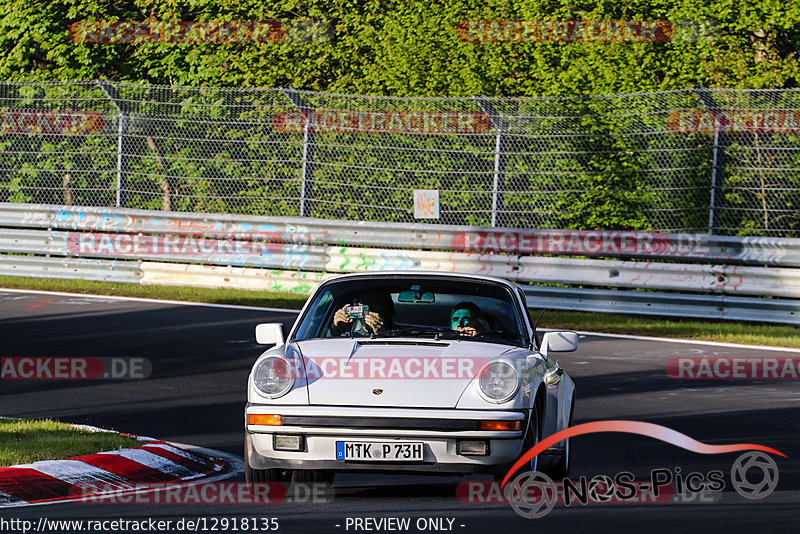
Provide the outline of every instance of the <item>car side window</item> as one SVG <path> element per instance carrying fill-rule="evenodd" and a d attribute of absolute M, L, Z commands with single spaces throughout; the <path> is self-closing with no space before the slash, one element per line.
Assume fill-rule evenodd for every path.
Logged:
<path fill-rule="evenodd" d="M 334 311 L 332 308 L 334 298 L 330 290 L 325 290 L 311 305 L 309 309 L 310 314 L 306 321 L 303 322 L 295 335 L 296 338 L 301 339 L 308 337 L 314 337 L 315 333 L 320 331 L 323 325 L 327 322 L 329 324 Z"/>

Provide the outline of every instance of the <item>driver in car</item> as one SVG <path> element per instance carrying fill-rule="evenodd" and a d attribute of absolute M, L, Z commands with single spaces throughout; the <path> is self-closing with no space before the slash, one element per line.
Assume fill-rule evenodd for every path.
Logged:
<path fill-rule="evenodd" d="M 347 305 L 336 311 L 333 318 L 332 333 L 338 335 L 348 332 L 354 335 L 361 335 L 365 336 L 382 333 L 394 328 L 392 320 L 394 313 L 394 306 L 391 298 L 388 294 L 381 292 L 370 292 L 362 295 L 353 301 L 353 305 L 368 306 L 369 312 L 362 318 L 352 318 L 347 310 L 352 305 Z"/>
<path fill-rule="evenodd" d="M 461 335 L 474 337 L 478 335 L 487 333 L 490 329 L 488 322 L 478 306 L 470 302 L 465 301 L 458 304 L 452 308 L 450 316 L 450 329 L 457 332 Z"/>

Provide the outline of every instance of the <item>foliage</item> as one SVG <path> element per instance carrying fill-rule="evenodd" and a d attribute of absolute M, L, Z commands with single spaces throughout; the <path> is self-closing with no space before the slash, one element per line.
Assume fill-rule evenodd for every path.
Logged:
<path fill-rule="evenodd" d="M 275 2 L 212 0 L 60 0 L 0 0 L 0 76 L 5 82 L 113 79 L 131 108 L 124 147 L 124 203 L 127 207 L 281 215 L 298 215 L 303 147 L 302 135 L 276 132 L 271 126 L 273 114 L 295 109 L 279 92 L 260 89 L 236 92 L 219 89 L 278 87 L 392 97 L 427 96 L 570 97 L 562 100 L 518 100 L 500 111 L 507 116 L 537 116 L 535 132 L 512 129 L 508 139 L 505 225 L 550 228 L 702 231 L 707 227 L 712 136 L 669 133 L 664 127 L 668 110 L 701 108 L 690 87 L 763 89 L 799 87 L 800 4 L 741 0 L 640 0 L 617 2 L 550 0 L 508 1 L 282 0 Z M 446 223 L 489 225 L 492 197 L 494 135 L 452 136 L 375 135 L 343 132 L 315 136 L 311 216 L 410 221 L 411 188 L 439 188 Z M 105 128 L 95 136 L 0 135 L 0 201 L 114 205 L 117 174 L 117 110 L 93 82 L 38 86 L 2 85 L 3 109 L 55 109 L 68 98 L 105 116 Z M 738 233 L 797 235 L 800 227 L 796 149 L 782 145 L 793 136 L 732 136 L 725 179 L 723 226 Z M 179 44 L 135 42 L 128 44 L 77 44 L 70 39 L 71 24 L 84 21 L 280 21 L 287 32 L 284 40 L 260 44 L 232 43 Z M 456 29 L 464 20 L 667 20 L 675 32 L 667 43 L 574 42 L 462 42 Z M 352 99 L 330 95 L 313 99 L 313 109 L 388 110 L 404 104 L 377 99 L 354 104 Z M 414 109 L 479 109 L 462 101 L 419 101 Z M 663 109 L 644 98 L 600 95 L 662 91 Z M 761 102 L 754 107 L 797 109 L 796 94 L 786 102 Z M 754 170 L 753 159 L 775 168 L 771 175 Z M 304 26 L 324 29 L 306 40 L 298 29 Z M 560 138 L 541 132 L 560 131 Z"/>
<path fill-rule="evenodd" d="M 636 0 L 629 2 L 534 0 L 517 3 L 506 2 L 399 0 L 343 0 L 335 3 L 322 0 L 280 0 L 276 2 L 211 0 L 122 0 L 114 3 L 100 0 L 3 0 L 0 4 L 0 77 L 9 80 L 70 80 L 103 78 L 174 85 L 206 85 L 246 87 L 292 86 L 301 89 L 404 96 L 446 95 L 529 96 L 553 94 L 602 94 L 674 89 L 695 86 L 739 88 L 781 88 L 798 86 L 800 30 L 800 4 L 767 1 L 729 0 L 702 2 L 695 0 Z M 75 44 L 69 39 L 69 25 L 80 20 L 245 21 L 276 19 L 290 29 L 292 24 L 315 21 L 329 25 L 329 38 L 308 42 L 289 36 L 278 43 L 182 44 L 152 43 L 124 44 Z M 458 40 L 456 28 L 461 21 L 482 19 L 541 20 L 663 20 L 700 23 L 700 35 L 692 37 L 686 26 L 676 25 L 678 33 L 667 43 L 471 43 Z"/>

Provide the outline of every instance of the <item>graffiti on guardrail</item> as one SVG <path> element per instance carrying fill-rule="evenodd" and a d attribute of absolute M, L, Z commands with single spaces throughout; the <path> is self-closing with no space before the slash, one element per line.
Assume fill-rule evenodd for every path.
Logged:
<path fill-rule="evenodd" d="M 311 224 L 304 226 L 286 223 L 274 224 L 255 221 L 242 221 L 213 219 L 215 216 L 198 220 L 187 217 L 182 214 L 167 215 L 157 212 L 138 214 L 121 213 L 110 210 L 78 208 L 74 209 L 59 209 L 54 216 L 53 227 L 73 230 L 153 233 L 209 239 L 244 241 L 257 241 L 278 243 L 315 244 L 332 243 L 326 239 L 328 231 Z M 31 222 L 39 222 L 34 226 L 50 226 L 49 217 L 43 217 Z"/>
<path fill-rule="evenodd" d="M 240 241 L 253 241 L 305 245 L 424 249 L 487 254 L 535 255 L 540 254 L 645 258 L 651 261 L 657 259 L 685 259 L 791 267 L 800 266 L 800 240 L 788 238 L 711 236 L 704 234 L 665 234 L 656 232 L 505 229 L 478 227 L 408 224 L 363 223 L 358 221 L 308 220 L 215 214 L 189 214 L 169 212 L 88 207 L 34 206 L 0 203 L 0 222 L 7 227 L 20 226 L 93 232 L 97 231 L 151 234 Z"/>

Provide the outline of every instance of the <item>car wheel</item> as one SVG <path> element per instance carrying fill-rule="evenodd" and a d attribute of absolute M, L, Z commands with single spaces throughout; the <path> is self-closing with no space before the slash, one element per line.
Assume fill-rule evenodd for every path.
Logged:
<path fill-rule="evenodd" d="M 538 402 L 537 402 L 531 412 L 531 418 L 528 430 L 524 439 L 520 457 L 526 453 L 531 449 L 539 442 L 540 430 L 540 420 L 539 415 L 540 407 Z M 535 473 L 539 468 L 539 454 L 530 461 L 527 469 Z M 506 474 L 505 472 L 501 473 L 494 473 L 495 480 L 503 480 Z"/>
<path fill-rule="evenodd" d="M 564 451 L 556 463 L 549 468 L 546 472 L 552 480 L 562 480 L 568 477 L 571 463 L 571 439 L 569 438 L 565 440 Z M 568 427 L 572 427 L 572 417 L 574 410 L 574 396 L 571 405 L 571 410 L 568 422 Z"/>
<path fill-rule="evenodd" d="M 322 483 L 332 485 L 334 480 L 334 474 L 332 471 L 322 470 L 294 470 L 292 477 L 292 482 L 297 483 Z"/>
<path fill-rule="evenodd" d="M 539 418 L 540 407 L 538 401 L 532 410 L 531 419 L 528 432 L 524 441 L 523 450 L 523 454 L 530 450 L 539 442 L 540 436 L 540 416 Z M 529 470 L 535 472 L 539 470 L 539 455 L 537 455 L 529 462 Z"/>
<path fill-rule="evenodd" d="M 291 478 L 291 471 L 275 469 L 268 469 L 264 470 L 251 468 L 248 464 L 245 467 L 245 476 L 246 482 L 251 483 L 280 482 L 289 482 Z"/>
<path fill-rule="evenodd" d="M 245 479 L 247 483 L 289 482 L 292 477 L 292 470 L 270 469 L 256 469 L 251 467 L 249 461 L 249 446 L 247 438 L 245 440 L 244 454 L 245 474 Z"/>
<path fill-rule="evenodd" d="M 565 440 L 564 452 L 555 464 L 544 470 L 547 475 L 554 481 L 562 480 L 568 477 L 570 466 L 570 439 Z"/>

